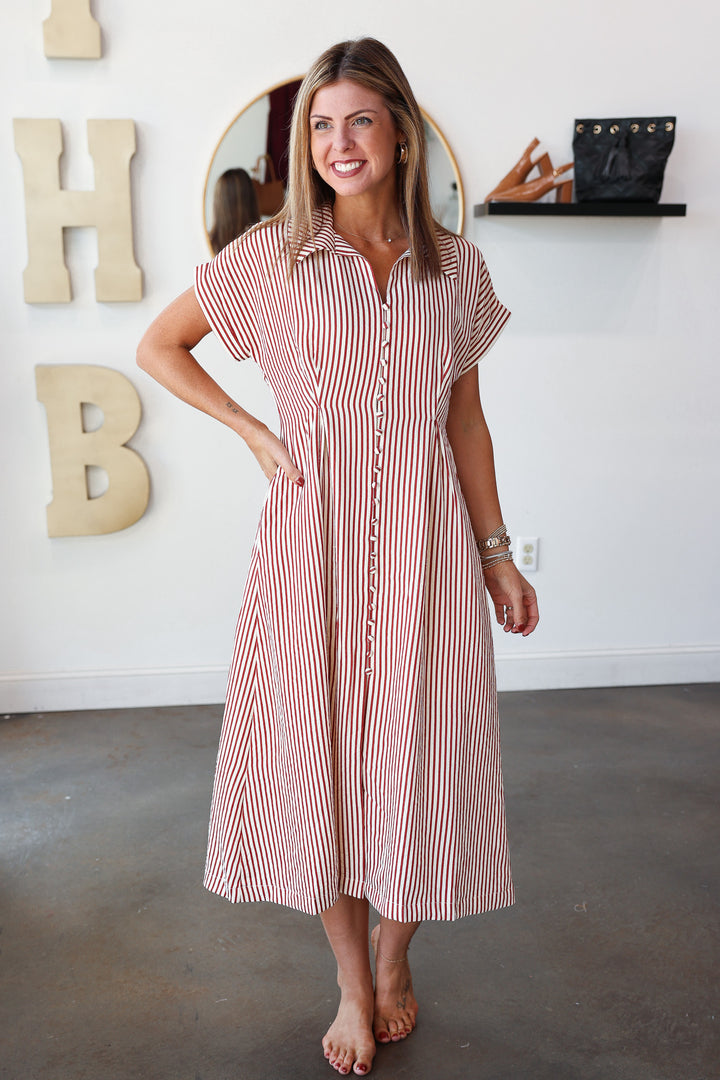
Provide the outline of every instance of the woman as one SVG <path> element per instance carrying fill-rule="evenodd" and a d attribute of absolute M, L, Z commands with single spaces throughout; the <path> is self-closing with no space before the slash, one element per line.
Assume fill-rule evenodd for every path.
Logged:
<path fill-rule="evenodd" d="M 248 572 L 229 683 L 212 810 L 206 886 L 231 900 L 270 900 L 320 915 L 337 961 L 341 998 L 337 1016 L 323 1040 L 325 1055 L 339 1073 L 367 1074 L 378 1042 L 402 1041 L 413 1029 L 417 1011 L 406 952 L 421 919 L 449 919 L 501 907 L 514 901 L 506 845 L 490 624 L 482 580 L 505 631 L 527 636 L 538 622 L 535 594 L 511 561 L 496 489 L 492 447 L 480 404 L 476 367 L 509 316 L 496 298 L 479 250 L 434 223 L 429 204 L 422 116 L 397 60 L 379 41 L 364 39 L 332 47 L 316 61 L 298 93 L 292 126 L 289 190 L 284 210 L 272 221 L 252 229 L 197 272 L 196 287 L 179 297 L 151 326 L 139 349 L 139 364 L 180 397 L 231 427 L 246 440 L 270 482 Z M 281 420 L 281 439 L 226 395 L 195 362 L 189 350 L 212 328 L 236 359 L 254 356 L 275 393 Z M 381 914 L 370 940 L 376 957 L 374 986 L 368 947 L 369 903 Z"/>
<path fill-rule="evenodd" d="M 221 174 L 215 185 L 213 196 L 213 224 L 209 234 L 212 251 L 216 254 L 250 227 L 260 221 L 261 216 L 258 207 L 256 195 L 252 180 L 247 171 L 241 168 L 232 168 Z"/>

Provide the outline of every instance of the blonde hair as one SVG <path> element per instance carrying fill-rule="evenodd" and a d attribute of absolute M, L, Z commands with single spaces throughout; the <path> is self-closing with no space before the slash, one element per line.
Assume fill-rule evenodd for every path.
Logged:
<path fill-rule="evenodd" d="M 314 63 L 300 85 L 294 105 L 289 148 L 289 178 L 285 202 L 281 210 L 271 221 L 288 225 L 285 251 L 289 276 L 296 263 L 301 246 L 314 236 L 313 214 L 322 207 L 334 203 L 334 192 L 313 167 L 310 145 L 310 109 L 316 91 L 344 78 L 379 93 L 383 98 L 397 127 L 403 134 L 407 149 L 407 160 L 396 167 L 400 218 L 409 238 L 412 272 L 416 280 L 440 273 L 440 256 L 437 238 L 438 231 L 445 231 L 434 219 L 430 205 L 425 128 L 422 114 L 405 75 L 393 53 L 377 39 L 366 37 L 337 44 L 325 51 Z"/>

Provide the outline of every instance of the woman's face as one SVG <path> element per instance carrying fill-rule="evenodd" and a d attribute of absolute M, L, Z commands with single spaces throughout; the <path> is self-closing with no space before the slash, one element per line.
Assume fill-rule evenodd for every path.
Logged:
<path fill-rule="evenodd" d="M 342 79 L 318 90 L 312 100 L 310 110 L 310 147 L 313 163 L 322 179 L 341 197 L 378 194 L 389 186 L 394 192 L 397 147 L 404 137 L 396 126 L 381 94 L 347 79 Z"/>

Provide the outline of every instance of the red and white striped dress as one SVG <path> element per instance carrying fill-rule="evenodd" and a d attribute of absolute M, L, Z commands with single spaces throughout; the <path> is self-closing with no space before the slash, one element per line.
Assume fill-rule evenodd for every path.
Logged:
<path fill-rule="evenodd" d="M 383 302 L 368 262 L 335 233 L 329 208 L 318 215 L 314 243 L 307 243 L 290 280 L 277 256 L 282 238 L 281 226 L 255 229 L 196 271 L 196 293 L 210 324 L 235 359 L 255 358 L 276 397 L 283 441 L 305 480 L 304 488 L 291 483 L 280 469 L 271 481 L 257 531 L 238 623 L 215 781 L 205 885 L 231 901 L 269 900 L 315 914 L 331 906 L 341 893 L 366 898 L 383 915 L 398 920 L 451 919 L 509 905 L 513 900 L 505 827 L 492 640 L 481 567 L 445 427 L 452 383 L 483 357 L 510 315 L 496 298 L 482 255 L 474 245 L 454 235 L 441 237 L 442 274 L 419 283 L 413 281 L 407 252 L 392 269 Z"/>

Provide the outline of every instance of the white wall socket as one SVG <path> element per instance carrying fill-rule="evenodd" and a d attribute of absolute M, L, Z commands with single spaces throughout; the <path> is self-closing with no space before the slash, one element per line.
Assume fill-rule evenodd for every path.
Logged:
<path fill-rule="evenodd" d="M 515 543 L 516 554 L 515 559 L 516 564 L 522 573 L 535 572 L 538 568 L 538 554 L 539 538 L 535 537 L 517 537 Z"/>

